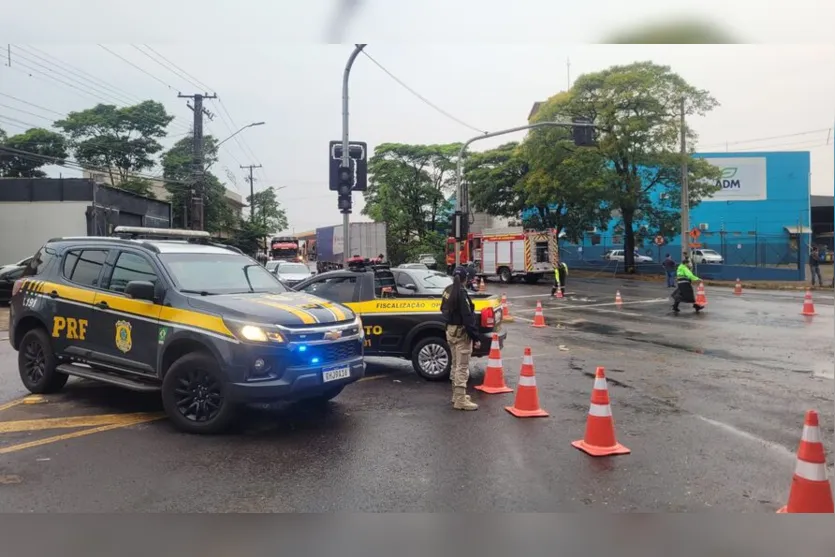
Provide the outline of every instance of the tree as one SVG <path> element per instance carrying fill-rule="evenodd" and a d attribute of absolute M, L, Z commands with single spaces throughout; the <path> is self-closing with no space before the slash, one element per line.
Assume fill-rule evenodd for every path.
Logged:
<path fill-rule="evenodd" d="M 62 135 L 42 128 L 32 128 L 23 133 L 9 137 L 0 129 L 0 177 L 15 177 L 28 178 L 43 177 L 47 175 L 39 168 L 51 164 L 62 164 L 68 155 L 66 141 Z M 16 150 L 14 151 L 3 151 L 1 147 L 5 147 Z M 27 153 L 17 153 L 15 151 L 23 151 Z"/>
<path fill-rule="evenodd" d="M 452 191 L 459 144 L 429 145 L 415 145 L 387 143 L 378 146 L 369 162 L 370 180 L 368 190 L 364 192 L 365 206 L 362 213 L 379 222 L 385 222 L 387 226 L 388 259 L 396 264 L 415 258 L 419 253 L 432 253 L 437 257 L 443 256 L 448 226 L 446 219 L 450 206 L 448 198 Z"/>
<path fill-rule="evenodd" d="M 682 156 L 679 149 L 681 101 L 685 103 L 685 116 L 704 115 L 719 104 L 707 91 L 692 86 L 668 67 L 644 61 L 623 66 L 615 66 L 603 71 L 580 76 L 574 84 L 566 109 L 570 115 L 590 118 L 598 129 L 598 150 L 612 170 L 604 175 L 608 197 L 622 222 L 627 272 L 634 272 L 634 256 L 636 225 L 641 234 L 648 236 L 656 232 L 670 234 L 680 221 L 681 164 L 687 158 L 689 171 L 688 180 L 691 206 L 696 205 L 700 199 L 717 191 L 716 181 L 722 171 L 706 161 L 692 157 L 692 151 Z M 688 126 L 685 131 L 689 146 L 695 144 L 696 133 Z"/>
<path fill-rule="evenodd" d="M 287 228 L 288 222 L 286 215 L 286 211 L 281 207 L 276 195 L 276 191 L 273 187 L 269 187 L 261 191 L 255 193 L 254 196 L 247 196 L 247 201 L 254 212 L 254 217 L 253 221 L 256 225 L 263 232 L 262 237 L 264 237 Z"/>
<path fill-rule="evenodd" d="M 174 222 L 179 222 L 184 229 L 189 227 L 187 216 L 191 206 L 194 184 L 193 147 L 193 136 L 190 135 L 181 139 L 162 155 L 163 176 L 165 181 L 165 187 L 171 195 L 171 202 Z M 203 174 L 204 198 L 204 229 L 212 234 L 238 228 L 238 220 L 226 200 L 226 188 L 217 176 L 207 171 Z M 204 136 L 203 143 L 205 151 L 204 160 L 207 169 L 217 160 L 217 142 L 213 136 Z"/>
<path fill-rule="evenodd" d="M 93 108 L 78 112 L 72 112 L 64 119 L 55 122 L 55 126 L 61 129 L 68 135 L 75 158 L 82 165 L 109 173 L 111 184 L 142 195 L 151 195 L 150 185 L 146 180 L 134 178 L 133 174 L 155 166 L 152 156 L 161 151 L 163 147 L 157 140 L 165 136 L 167 125 L 173 120 L 173 116 L 169 116 L 161 103 L 149 100 L 136 105 L 119 108 L 113 105 L 99 104 Z"/>

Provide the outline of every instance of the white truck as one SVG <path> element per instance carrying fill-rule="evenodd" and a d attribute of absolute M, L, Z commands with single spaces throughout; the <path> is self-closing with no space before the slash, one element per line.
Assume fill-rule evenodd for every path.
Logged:
<path fill-rule="evenodd" d="M 485 277 L 498 277 L 501 282 L 509 283 L 518 278 L 522 278 L 527 282 L 532 284 L 538 282 L 542 277 L 551 278 L 559 260 L 557 230 L 551 229 L 542 231 L 526 230 L 522 227 L 486 228 L 480 236 L 481 247 L 472 251 L 479 268 L 479 274 Z"/>

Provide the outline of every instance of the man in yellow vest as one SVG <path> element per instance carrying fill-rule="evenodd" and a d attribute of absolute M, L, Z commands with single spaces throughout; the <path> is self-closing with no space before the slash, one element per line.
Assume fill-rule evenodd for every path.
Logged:
<path fill-rule="evenodd" d="M 567 264 L 561 261 L 560 261 L 554 269 L 554 284 L 551 291 L 551 296 L 554 296 L 559 288 L 562 295 L 565 296 L 565 287 L 568 270 Z"/>

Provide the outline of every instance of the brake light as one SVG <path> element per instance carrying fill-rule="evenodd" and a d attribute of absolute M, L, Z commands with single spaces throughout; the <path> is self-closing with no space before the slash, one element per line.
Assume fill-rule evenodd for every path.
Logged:
<path fill-rule="evenodd" d="M 12 296 L 16 295 L 19 291 L 21 288 L 24 281 L 22 278 L 17 280 L 13 283 Z"/>
<path fill-rule="evenodd" d="M 481 325 L 483 328 L 492 329 L 495 325 L 495 317 L 493 309 L 494 308 L 488 307 L 483 309 L 481 313 Z"/>

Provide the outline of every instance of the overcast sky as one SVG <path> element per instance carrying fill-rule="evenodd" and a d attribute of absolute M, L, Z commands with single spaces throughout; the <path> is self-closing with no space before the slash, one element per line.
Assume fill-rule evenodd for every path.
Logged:
<path fill-rule="evenodd" d="M 373 146 L 382 142 L 435 143 L 461 141 L 478 134 L 477 130 L 493 131 L 525 124 L 532 103 L 562 90 L 580 74 L 642 59 L 667 64 L 695 86 L 709 90 L 722 105 L 707 117 L 691 121 L 700 134 L 700 151 L 810 150 L 812 158 L 812 193 L 833 194 L 835 141 L 831 129 L 835 123 L 835 47 L 828 45 L 792 46 L 731 46 L 484 44 L 489 39 L 469 27 L 470 44 L 416 45 L 415 27 L 440 25 L 447 38 L 453 33 L 424 12 L 408 18 L 409 4 L 395 12 L 390 3 L 368 2 L 352 18 L 351 31 L 390 40 L 400 35 L 413 44 L 369 43 L 367 53 L 413 90 L 466 125 L 445 116 L 398 83 L 365 56 L 359 56 L 351 76 L 351 138 Z M 352 45 L 269 44 L 262 18 L 253 19 L 255 44 L 240 44 L 235 7 L 244 3 L 202 4 L 207 27 L 228 20 L 227 32 L 199 43 L 173 44 L 171 24 L 148 28 L 146 34 L 110 24 L 121 3 L 111 2 L 85 17 L 83 27 L 100 30 L 98 35 L 80 45 L 78 25 L 63 45 L 54 42 L 62 32 L 57 20 L 78 16 L 60 4 L 53 4 L 54 33 L 49 44 L 43 38 L 52 22 L 29 36 L 22 30 L 34 23 L 30 11 L 4 16 L 0 24 L 0 43 L 11 42 L 49 59 L 14 60 L 0 67 L 0 92 L 37 104 L 41 109 L 0 96 L 0 128 L 15 134 L 32 124 L 48 126 L 55 114 L 84 109 L 113 96 L 159 100 L 176 117 L 167 146 L 188 131 L 192 114 L 178 94 L 199 92 L 194 80 L 206 85 L 224 101 L 206 103 L 217 115 L 205 130 L 223 140 L 234 127 L 261 120 L 267 125 L 246 130 L 223 146 L 216 171 L 230 188 L 246 194 L 241 165 L 262 163 L 255 185 L 283 187 L 279 195 L 288 212 L 290 227 L 297 232 L 340 222 L 335 195 L 327 190 L 327 142 L 340 138 L 341 74 Z M 129 44 L 109 43 L 105 46 L 149 73 L 145 74 L 92 42 L 125 41 L 148 45 L 197 79 L 184 79 L 167 71 Z M 314 41 L 323 33 L 332 6 L 312 1 L 306 7 L 320 24 L 296 29 L 299 40 Z M 75 73 L 75 88 L 52 81 L 39 72 L 72 71 L 70 64 L 111 86 L 108 90 Z M 521 19 L 508 16 L 505 27 L 492 13 L 485 17 L 499 37 L 500 29 L 520 29 Z M 590 28 L 569 28 L 569 40 L 581 40 Z M 517 135 L 476 144 L 480 150 L 521 136 Z M 780 33 L 759 15 L 760 33 Z M 285 40 L 293 34 L 289 18 L 280 18 Z M 361 195 L 355 195 L 354 219 L 360 219 Z M 803 1 L 795 15 L 814 9 L 814 3 Z M 828 10 L 833 22 L 832 5 L 817 4 L 820 11 Z M 236 177 L 237 186 L 228 181 L 226 169 Z M 547 12 L 551 3 L 541 2 L 540 12 Z M 647 0 L 638 3 L 649 9 L 654 2 Z M 118 37 L 105 30 L 120 27 Z M 531 40 L 542 34 L 533 26 Z M 539 13 L 537 20 L 549 19 L 548 14 Z M 551 21 L 561 20 L 555 10 Z"/>

